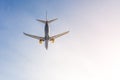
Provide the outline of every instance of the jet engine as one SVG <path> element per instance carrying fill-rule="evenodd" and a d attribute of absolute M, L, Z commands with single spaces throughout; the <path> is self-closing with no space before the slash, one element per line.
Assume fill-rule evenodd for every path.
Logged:
<path fill-rule="evenodd" d="M 41 39 L 40 38 L 39 43 L 42 44 L 43 40 Z"/>
<path fill-rule="evenodd" d="M 53 43 L 54 43 L 55 39 L 53 39 L 49 40 Z"/>

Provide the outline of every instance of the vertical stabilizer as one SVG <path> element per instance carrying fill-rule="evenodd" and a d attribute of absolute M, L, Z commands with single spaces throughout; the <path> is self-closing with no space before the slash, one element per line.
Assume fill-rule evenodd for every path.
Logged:
<path fill-rule="evenodd" d="M 46 12 L 46 22 L 47 20 L 47 10 Z"/>
<path fill-rule="evenodd" d="M 36 20 L 45 24 L 46 22 L 50 23 L 56 20 L 57 20 L 57 18 L 50 20 L 48 20 L 47 10 L 46 13 L 46 20 L 42 20 L 38 19 Z"/>

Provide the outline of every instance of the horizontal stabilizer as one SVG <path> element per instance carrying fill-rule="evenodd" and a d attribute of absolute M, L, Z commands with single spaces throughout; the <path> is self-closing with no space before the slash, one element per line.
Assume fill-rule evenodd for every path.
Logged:
<path fill-rule="evenodd" d="M 50 23 L 58 19 L 56 18 L 57 19 L 47 20 L 49 21 L 45 20 L 47 21 L 38 19 L 36 20 L 45 24 L 46 22 Z"/>
<path fill-rule="evenodd" d="M 58 19 L 58 18 L 50 20 L 47 22 L 50 23 Z"/>
<path fill-rule="evenodd" d="M 41 22 L 45 24 L 46 22 L 47 21 L 37 19 L 37 21 Z"/>

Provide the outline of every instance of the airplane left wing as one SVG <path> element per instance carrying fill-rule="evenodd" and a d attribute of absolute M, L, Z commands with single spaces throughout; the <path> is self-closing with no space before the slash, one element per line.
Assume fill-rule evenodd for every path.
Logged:
<path fill-rule="evenodd" d="M 23 32 L 24 34 L 25 35 L 35 39 L 42 40 L 44 40 L 44 37 L 41 37 L 29 34 Z"/>
<path fill-rule="evenodd" d="M 54 39 L 55 39 L 68 33 L 69 33 L 69 31 L 65 31 L 67 32 L 64 32 L 60 34 L 55 35 L 49 38 Z"/>

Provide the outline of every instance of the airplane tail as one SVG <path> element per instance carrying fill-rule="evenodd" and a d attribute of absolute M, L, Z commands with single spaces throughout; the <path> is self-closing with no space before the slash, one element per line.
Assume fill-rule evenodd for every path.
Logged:
<path fill-rule="evenodd" d="M 51 20 L 47 20 L 47 11 L 46 13 L 46 20 L 41 20 L 37 19 L 37 21 L 38 21 L 45 24 L 46 22 L 49 23 L 53 22 L 54 21 L 58 19 L 56 18 Z"/>
<path fill-rule="evenodd" d="M 37 19 L 37 21 L 38 21 L 45 24 L 46 22 L 49 23 L 50 23 L 58 19 L 56 18 L 57 19 L 47 20 L 46 21 L 44 20 Z"/>

